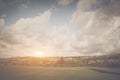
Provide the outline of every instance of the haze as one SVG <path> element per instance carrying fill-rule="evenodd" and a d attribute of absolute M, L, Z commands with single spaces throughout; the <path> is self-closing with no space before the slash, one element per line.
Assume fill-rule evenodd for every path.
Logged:
<path fill-rule="evenodd" d="M 24 56 L 35 56 L 37 51 L 38 52 L 42 53 L 42 56 L 81 56 L 86 55 L 84 56 L 98 55 L 115 54 L 119 54 L 120 52 L 120 1 L 118 0 L 0 0 L 0 57 Z"/>

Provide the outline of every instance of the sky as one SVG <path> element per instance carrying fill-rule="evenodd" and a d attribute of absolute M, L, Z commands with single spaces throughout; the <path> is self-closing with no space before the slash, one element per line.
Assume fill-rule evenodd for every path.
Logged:
<path fill-rule="evenodd" d="M 84 56 L 114 54 L 119 54 L 120 52 L 120 0 L 0 0 L 0 57 L 4 57 L 23 56 L 35 56 L 35 53 L 42 52 L 44 57 L 45 56 Z"/>

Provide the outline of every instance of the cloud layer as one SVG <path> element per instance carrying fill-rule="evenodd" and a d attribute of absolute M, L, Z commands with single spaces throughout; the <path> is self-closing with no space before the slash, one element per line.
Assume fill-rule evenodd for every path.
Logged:
<path fill-rule="evenodd" d="M 100 0 L 80 0 L 79 2 L 76 10 L 72 16 L 72 18 L 71 22 L 75 24 L 77 26 L 78 32 L 76 38 L 77 39 L 73 41 L 73 48 L 79 52 L 82 53 L 90 54 L 99 53 L 103 54 L 116 53 L 120 53 L 120 34 L 119 36 L 120 30 L 120 20 L 119 11 L 120 5 L 119 7 L 120 2 L 116 0 L 106 0 L 108 1 Z"/>
<path fill-rule="evenodd" d="M 65 50 L 66 52 L 65 48 L 67 49 L 70 47 L 65 47 L 69 45 L 69 41 L 67 41 L 71 38 L 69 38 L 70 34 L 69 29 L 67 24 L 65 25 L 52 27 L 48 27 L 48 25 L 50 21 L 52 14 L 51 10 L 48 10 L 43 13 L 41 13 L 38 15 L 34 17 L 28 18 L 23 18 L 19 19 L 16 23 L 9 26 L 3 27 L 2 27 L 4 24 L 4 19 L 1 19 L 0 22 L 1 26 L 0 41 L 0 48 L 1 56 L 9 55 L 10 56 L 18 56 L 22 53 L 23 56 L 34 56 L 34 53 L 38 51 L 42 51 L 46 53 L 45 56 L 50 56 L 61 55 L 68 55 L 68 53 L 64 53 Z"/>
<path fill-rule="evenodd" d="M 40 36 L 43 35 L 43 36 L 47 34 L 44 34 L 46 29 L 46 24 L 47 26 L 51 16 L 51 11 L 49 10 L 41 14 L 41 12 L 39 15 L 32 18 L 23 18 L 19 19 L 16 23 L 6 27 L 1 28 L 0 41 L 1 47 L 0 52 L 6 53 L 5 52 L 7 51 L 14 54 L 12 54 L 10 55 L 16 54 L 16 55 L 22 52 L 23 54 L 23 52 L 27 54 L 26 50 L 27 52 L 27 50 L 30 51 L 28 50 L 32 51 L 30 49 L 33 49 L 34 52 L 34 46 L 37 45 L 37 42 L 41 43 L 40 42 L 39 40 L 43 37 Z M 2 18 L 0 21 L 1 26 L 3 26 L 4 22 L 4 21 Z M 29 49 L 27 48 L 31 48 Z M 16 52 L 14 53 L 12 52 Z M 23 50 L 20 50 L 21 49 Z"/>
<path fill-rule="evenodd" d="M 45 55 L 52 55 L 50 56 L 59 55 L 64 55 L 62 56 L 71 55 L 96 55 L 111 54 L 120 53 L 120 5 L 120 1 L 116 0 L 75 0 L 79 2 L 76 4 L 76 8 L 72 15 L 71 16 L 70 20 L 65 22 L 67 24 L 55 25 L 51 25 L 50 23 L 52 19 L 50 18 L 55 16 L 53 16 L 52 8 L 51 10 L 47 10 L 33 17 L 23 18 L 18 19 L 15 23 L 8 26 L 5 26 L 5 21 L 4 19 L 0 19 L 0 52 L 1 56 L 9 55 L 14 56 L 20 55 L 22 52 L 22 55 L 34 55 L 35 52 L 40 50 L 48 54 Z M 73 0 L 58 0 L 59 8 L 61 5 L 65 5 L 72 4 Z M 22 7 L 21 9 L 27 8 L 27 6 L 25 6 L 22 2 Z M 60 19 L 56 19 L 55 23 L 60 23 Z"/>

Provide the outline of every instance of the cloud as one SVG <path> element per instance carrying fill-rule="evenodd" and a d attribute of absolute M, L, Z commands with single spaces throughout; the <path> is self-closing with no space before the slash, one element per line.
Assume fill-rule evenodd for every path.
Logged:
<path fill-rule="evenodd" d="M 111 16 L 119 16 L 120 10 L 119 11 L 120 5 L 119 7 L 120 1 L 116 0 L 79 0 L 77 7 L 80 9 L 78 10 L 88 11 L 86 10 L 94 11 L 98 11 L 99 13 L 103 13 L 104 15 Z"/>
<path fill-rule="evenodd" d="M 68 25 L 67 24 L 65 25 L 59 26 L 53 27 L 53 28 L 52 32 L 50 36 L 52 37 L 50 38 L 54 40 L 51 41 L 55 42 L 51 44 L 54 44 L 56 48 L 61 49 L 65 48 L 66 44 L 69 42 L 70 38 L 71 34 L 70 36 L 71 32 L 70 34 L 70 29 Z"/>
<path fill-rule="evenodd" d="M 24 40 L 21 41 L 25 42 L 23 41 L 29 42 L 29 38 L 28 40 L 29 37 L 34 37 L 35 34 L 35 37 L 39 36 L 42 32 L 43 34 L 43 31 L 45 31 L 47 25 L 50 19 L 51 15 L 51 13 L 49 9 L 47 12 L 46 10 L 43 14 L 39 14 L 39 15 L 32 18 L 23 18 L 19 19 L 16 23 L 10 26 L 6 29 L 6 32 L 10 32 L 8 33 L 11 34 L 13 37 L 13 35 L 17 38 L 18 38 L 19 41 L 19 38 Z"/>
<path fill-rule="evenodd" d="M 19 55 L 23 52 L 23 55 L 32 55 L 36 51 L 42 50 L 47 53 L 51 55 L 78 55 L 78 53 L 84 55 L 103 54 L 107 54 L 120 53 L 120 14 L 119 16 L 120 10 L 120 1 L 116 0 L 78 0 L 77 7 L 72 16 L 69 24 L 69 20 L 66 25 L 54 26 L 50 24 L 49 23 L 51 19 L 52 14 L 51 10 L 48 10 L 33 17 L 24 18 L 20 18 L 20 19 L 16 21 L 17 22 L 8 26 L 4 26 L 5 22 L 4 19 L 0 19 L 0 50 L 1 54 L 6 55 Z M 71 4 L 73 0 L 59 0 L 58 4 L 61 5 L 66 5 Z M 24 9 L 28 7 L 25 5 L 21 5 L 23 9 Z"/>
<path fill-rule="evenodd" d="M 0 19 L 0 35 L 2 34 L 2 30 L 5 23 L 5 20 L 4 19 Z M 2 37 L 0 37 L 0 38 L 1 38 Z"/>
<path fill-rule="evenodd" d="M 23 49 L 29 49 L 27 48 L 33 49 L 31 48 L 37 45 L 40 45 L 36 43 L 39 42 L 38 39 L 39 38 L 40 38 L 43 33 L 44 36 L 47 28 L 47 26 L 48 24 L 52 14 L 50 10 L 48 10 L 43 13 L 40 13 L 40 14 L 34 17 L 28 18 L 23 18 L 19 19 L 16 23 L 5 27 L 5 26 L 2 28 L 0 28 L 1 29 L 0 38 L 0 44 L 1 48 L 0 52 L 3 51 L 1 52 L 5 51 L 5 52 L 7 51 L 11 53 L 14 52 L 18 53 L 16 52 L 21 53 L 19 52 L 21 48 L 22 49 L 24 50 L 22 51 L 26 51 Z M 0 19 L 0 26 L 3 26 L 4 24 L 4 19 Z"/>
<path fill-rule="evenodd" d="M 118 5 L 120 2 L 120 1 L 116 0 L 106 0 L 108 1 L 100 0 L 79 0 L 76 11 L 73 13 L 71 22 L 77 26 L 77 30 L 76 39 L 74 39 L 72 44 L 73 48 L 79 52 L 80 53 L 87 54 L 91 54 L 98 53 L 105 54 L 116 53 L 120 53 L 120 48 L 119 44 L 120 38 L 119 32 L 120 34 L 120 23 L 119 25 L 120 19 L 119 10 L 120 6 Z"/>
<path fill-rule="evenodd" d="M 61 5 L 67 5 L 71 4 L 73 0 L 58 0 L 58 4 Z"/>
<path fill-rule="evenodd" d="M 0 26 L 3 26 L 5 24 L 5 20 L 4 19 L 0 19 Z"/>
<path fill-rule="evenodd" d="M 70 40 L 71 32 L 70 34 L 70 29 L 68 24 L 59 26 L 49 27 L 48 25 L 50 21 L 52 13 L 51 10 L 48 10 L 43 13 L 41 13 L 38 15 L 34 17 L 28 18 L 20 18 L 20 19 L 16 21 L 16 23 L 10 25 L 2 28 L 2 33 L 0 35 L 0 48 L 1 56 L 15 56 L 19 55 L 24 56 L 29 56 L 34 55 L 35 52 L 40 50 L 41 51 L 45 52 L 49 57 L 49 55 L 53 56 L 58 55 L 69 55 L 68 51 L 69 51 Z M 5 20 L 1 20 L 1 24 L 3 25 L 4 21 Z"/>
<path fill-rule="evenodd" d="M 100 5 L 103 0 L 79 0 L 78 3 L 77 7 L 80 9 L 84 10 L 88 10 L 91 9 L 94 5 L 98 5 L 96 6 Z"/>

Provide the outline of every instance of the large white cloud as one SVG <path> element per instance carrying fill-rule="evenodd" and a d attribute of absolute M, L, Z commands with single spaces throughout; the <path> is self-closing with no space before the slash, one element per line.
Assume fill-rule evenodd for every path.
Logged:
<path fill-rule="evenodd" d="M 35 51 L 42 50 L 48 53 L 46 54 L 49 55 L 78 55 L 78 53 L 85 55 L 100 54 L 119 53 L 120 53 L 120 22 L 120 17 L 119 12 L 120 14 L 119 5 L 120 1 L 116 0 L 78 0 L 77 8 L 73 14 L 69 24 L 69 21 L 65 22 L 68 23 L 67 25 L 55 26 L 55 27 L 48 25 L 52 14 L 50 10 L 44 12 L 34 17 L 24 18 L 19 19 L 16 23 L 6 27 L 3 27 L 5 22 L 4 19 L 0 19 L 0 50 L 1 54 L 6 55 L 18 55 L 23 52 L 23 55 L 29 55 L 35 52 Z M 59 0 L 59 4 L 66 5 L 70 4 L 74 0 Z"/>
<path fill-rule="evenodd" d="M 120 30 L 119 25 L 120 27 L 119 21 L 120 23 L 119 8 L 120 6 L 118 5 L 119 3 L 119 1 L 113 0 L 107 0 L 107 4 L 104 0 L 79 0 L 76 11 L 73 13 L 71 22 L 76 25 L 78 30 L 76 35 L 76 39 L 73 42 L 73 48 L 79 52 L 84 54 L 85 53 L 90 54 L 99 53 L 103 54 L 110 53 L 120 53 L 120 47 L 119 45 L 120 41 L 120 37 L 119 32 L 120 34 Z"/>
<path fill-rule="evenodd" d="M 45 31 L 46 27 L 46 25 L 47 25 L 49 21 L 51 16 L 51 12 L 48 10 L 49 11 L 45 11 L 43 14 L 39 14 L 39 15 L 32 18 L 23 18 L 19 19 L 16 23 L 11 25 L 11 26 L 6 27 L 4 31 L 3 39 L 6 38 L 4 39 L 9 40 L 6 42 L 9 42 L 11 40 L 13 40 L 13 42 L 19 41 L 22 42 L 29 42 L 33 40 L 28 38 L 31 38 L 29 37 L 36 38 L 37 37 Z M 12 38 L 14 39 L 9 39 L 11 38 Z M 6 39 L 7 37 L 8 39 Z"/>
<path fill-rule="evenodd" d="M 40 14 L 34 17 L 28 18 L 23 18 L 19 19 L 16 23 L 6 27 L 1 28 L 0 41 L 0 45 L 1 47 L 0 52 L 2 52 L 6 54 L 5 52 L 8 51 L 9 53 L 16 52 L 14 53 L 19 53 L 22 51 L 20 50 L 21 48 L 23 52 L 27 52 L 25 50 L 29 48 L 34 50 L 34 46 L 36 46 L 39 41 L 36 39 L 41 38 L 43 37 L 39 36 L 43 34 L 45 35 L 42 36 L 46 35 L 43 33 L 45 33 L 45 32 L 47 28 L 47 26 L 49 22 L 51 15 L 52 14 L 50 10 L 46 11 L 44 13 L 40 13 Z M 3 26 L 4 22 L 4 21 L 2 18 L 0 21 L 0 25 Z M 12 53 L 11 55 L 13 55 Z"/>
<path fill-rule="evenodd" d="M 38 51 L 42 51 L 46 53 L 46 56 L 64 55 L 69 55 L 68 51 L 70 50 L 70 46 L 69 48 L 70 42 L 70 37 L 71 35 L 69 25 L 65 24 L 67 25 L 55 26 L 56 27 L 50 26 L 50 27 L 48 26 L 52 13 L 50 10 L 43 12 L 38 15 L 34 17 L 28 18 L 22 18 L 17 21 L 16 22 L 16 23 L 9 26 L 5 27 L 2 28 L 2 33 L 0 35 L 0 42 L 1 50 L 0 48 L 1 55 L 5 56 L 6 55 L 11 56 L 15 56 L 20 55 L 22 56 L 29 55 L 27 56 L 34 55 L 34 53 Z M 3 24 L 4 20 L 1 20 L 2 22 L 1 22 L 3 26 Z"/>

